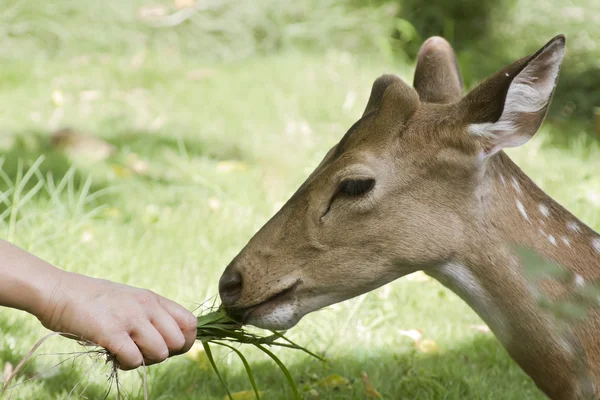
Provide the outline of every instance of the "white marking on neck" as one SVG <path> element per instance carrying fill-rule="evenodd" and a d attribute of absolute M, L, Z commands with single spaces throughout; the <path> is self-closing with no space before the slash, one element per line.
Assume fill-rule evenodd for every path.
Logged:
<path fill-rule="evenodd" d="M 524 207 L 520 200 L 516 200 L 516 204 L 519 211 L 525 220 L 529 221 L 529 219 Z"/>
<path fill-rule="evenodd" d="M 567 224 L 567 228 L 572 231 L 575 232 L 580 233 L 581 231 L 580 225 L 578 223 L 574 222 L 570 222 Z"/>
<path fill-rule="evenodd" d="M 487 324 L 502 343 L 510 343 L 511 335 L 510 328 L 507 320 L 497 305 L 478 279 L 464 264 L 451 262 L 428 271 L 431 276 L 450 289 L 466 302 L 485 320 Z"/>
<path fill-rule="evenodd" d="M 564 236 L 561 237 L 563 243 L 568 247 L 572 247 L 571 246 L 570 242 L 568 238 Z"/>
<path fill-rule="evenodd" d="M 512 180 L 512 185 L 518 193 L 521 193 L 521 189 L 519 184 L 515 177 L 513 177 Z"/>
<path fill-rule="evenodd" d="M 504 187 L 505 185 L 506 187 L 506 181 L 503 175 L 500 175 L 500 179 Z"/>
<path fill-rule="evenodd" d="M 554 236 L 550 235 L 548 237 L 549 242 L 553 245 L 556 246 L 557 244 L 557 242 Z"/>
<path fill-rule="evenodd" d="M 594 238 L 592 241 L 592 246 L 596 251 L 600 253 L 600 238 Z"/>
<path fill-rule="evenodd" d="M 540 212 L 544 217 L 548 217 L 549 215 L 549 211 L 548 207 L 543 204 L 539 204 L 538 208 Z"/>
<path fill-rule="evenodd" d="M 585 282 L 584 278 L 580 275 L 579 274 L 575 274 L 574 280 L 574 284 L 578 287 L 582 287 L 583 286 Z"/>

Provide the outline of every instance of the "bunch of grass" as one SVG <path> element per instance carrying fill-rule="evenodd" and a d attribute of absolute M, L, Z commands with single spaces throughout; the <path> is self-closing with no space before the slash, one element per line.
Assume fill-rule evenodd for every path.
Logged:
<path fill-rule="evenodd" d="M 260 394 L 250 365 L 246 358 L 238 348 L 234 347 L 234 344 L 252 345 L 264 352 L 278 365 L 291 387 L 295 399 L 301 399 L 298 389 L 292 376 L 284 364 L 268 347 L 278 346 L 302 351 L 324 362 L 323 358 L 286 338 L 282 332 L 272 331 L 270 336 L 260 336 L 244 329 L 243 325 L 231 319 L 223 309 L 219 309 L 204 314 L 198 317 L 197 334 L 197 340 L 202 343 L 209 362 L 222 383 L 228 396 L 232 399 L 232 395 L 215 362 L 210 345 L 216 345 L 225 347 L 236 353 L 241 359 L 256 397 L 260 400 Z"/>

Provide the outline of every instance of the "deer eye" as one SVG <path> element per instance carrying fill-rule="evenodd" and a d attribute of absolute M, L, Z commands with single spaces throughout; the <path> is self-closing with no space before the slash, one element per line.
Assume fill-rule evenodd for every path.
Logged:
<path fill-rule="evenodd" d="M 366 179 L 353 179 L 345 180 L 341 182 L 338 188 L 338 195 L 341 195 L 351 197 L 356 197 L 364 195 L 370 191 L 374 187 L 375 183 L 375 179 L 370 178 Z"/>

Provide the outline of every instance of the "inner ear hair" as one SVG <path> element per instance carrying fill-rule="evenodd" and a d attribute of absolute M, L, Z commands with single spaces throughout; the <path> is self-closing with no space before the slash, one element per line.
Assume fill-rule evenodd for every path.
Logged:
<path fill-rule="evenodd" d="M 528 141 L 538 130 L 546 115 L 557 81 L 564 52 L 565 38 L 560 35 L 554 38 L 535 54 L 517 61 L 495 74 L 476 88 L 461 101 L 461 110 L 465 113 L 464 118 L 468 125 L 468 132 L 473 136 L 482 138 L 485 148 L 492 154 L 503 148 L 519 146 Z"/>

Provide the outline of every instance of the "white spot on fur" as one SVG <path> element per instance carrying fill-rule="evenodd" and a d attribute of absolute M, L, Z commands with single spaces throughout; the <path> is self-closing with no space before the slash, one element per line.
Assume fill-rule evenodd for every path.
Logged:
<path fill-rule="evenodd" d="M 585 281 L 583 277 L 581 275 L 577 274 L 576 274 L 574 278 L 574 282 L 576 286 L 581 287 L 584 285 Z"/>
<path fill-rule="evenodd" d="M 516 204 L 519 211 L 525 220 L 529 221 L 529 219 L 524 207 L 522 203 L 518 200 L 516 200 Z"/>
<path fill-rule="evenodd" d="M 564 236 L 562 236 L 561 239 L 564 244 L 568 247 L 572 247 L 571 246 L 570 242 L 568 238 Z"/>
<path fill-rule="evenodd" d="M 510 77 L 510 74 L 507 72 L 505 72 L 505 76 L 508 77 Z"/>
<path fill-rule="evenodd" d="M 493 138 L 494 146 L 489 155 L 493 154 L 503 148 L 520 146 L 529 140 L 531 132 L 525 134 L 519 133 L 519 123 L 523 114 L 539 112 L 547 106 L 556 82 L 560 64 L 564 51 L 563 45 L 559 45 L 549 57 L 545 53 L 531 62 L 514 78 L 509 87 L 506 97 L 503 113 L 497 122 L 472 124 L 468 127 L 469 133 L 476 136 Z M 544 75 L 545 79 L 541 80 L 535 75 L 541 70 L 545 70 Z"/>
<path fill-rule="evenodd" d="M 548 207 L 543 204 L 539 204 L 538 208 L 540 212 L 544 217 L 548 217 L 549 215 L 549 211 Z"/>
<path fill-rule="evenodd" d="M 506 181 L 503 175 L 500 175 L 500 178 L 503 185 L 506 186 Z"/>
<path fill-rule="evenodd" d="M 575 232 L 580 233 L 581 231 L 580 225 L 578 223 L 574 222 L 570 222 L 567 224 L 567 228 L 572 231 Z"/>
<path fill-rule="evenodd" d="M 540 234 L 543 234 L 541 235 L 546 236 L 546 234 L 544 230 L 540 227 L 538 230 Z"/>
<path fill-rule="evenodd" d="M 554 236 L 550 235 L 548 237 L 549 242 L 553 245 L 556 246 L 557 244 L 557 242 Z"/>
<path fill-rule="evenodd" d="M 521 193 L 521 189 L 519 184 L 515 177 L 513 177 L 512 180 L 512 185 L 518 193 Z"/>
<path fill-rule="evenodd" d="M 600 252 L 600 238 L 596 238 L 592 240 L 592 247 L 598 252 Z"/>

